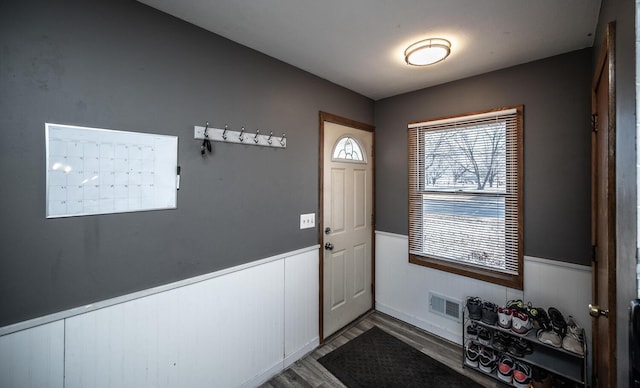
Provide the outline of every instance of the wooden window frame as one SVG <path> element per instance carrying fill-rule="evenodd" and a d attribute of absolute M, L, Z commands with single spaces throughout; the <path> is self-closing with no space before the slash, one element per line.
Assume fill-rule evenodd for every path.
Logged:
<path fill-rule="evenodd" d="M 517 125 L 516 130 L 515 161 L 512 165 L 516 166 L 517 170 L 515 174 L 517 181 L 517 203 L 513 204 L 505 200 L 505 207 L 517 211 L 516 223 L 517 231 L 517 241 L 513 244 L 517 251 L 517 261 L 518 269 L 517 274 L 510 274 L 475 265 L 467 265 L 460 262 L 455 262 L 412 253 L 409 251 L 408 258 L 410 263 L 443 271 L 500 285 L 516 289 L 522 290 L 524 273 L 523 260 L 523 134 L 523 106 L 519 105 L 491 110 L 444 117 L 436 119 L 420 121 L 408 124 L 410 128 L 416 124 L 441 120 L 455 119 L 474 115 L 487 114 L 515 108 Z M 408 154 L 409 174 L 417 168 L 411 165 L 414 152 L 411 148 L 411 141 L 408 141 Z M 409 213 L 409 237 L 411 242 L 412 228 L 411 215 Z M 409 187 L 409 209 L 411 209 L 411 187 Z M 412 130 L 408 130 L 409 137 Z M 509 159 L 505 163 L 510 164 Z"/>

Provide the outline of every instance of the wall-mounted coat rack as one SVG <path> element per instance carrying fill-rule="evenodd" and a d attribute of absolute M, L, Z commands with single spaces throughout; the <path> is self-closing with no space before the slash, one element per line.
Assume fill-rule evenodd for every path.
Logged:
<path fill-rule="evenodd" d="M 244 127 L 239 131 L 231 130 L 225 125 L 224 129 L 208 127 L 210 126 L 194 126 L 194 139 L 231 143 L 262 146 L 277 148 L 286 148 L 287 143 L 286 134 L 283 133 L 281 136 L 275 136 L 271 130 L 269 133 L 260 133 L 260 129 L 253 132 L 246 131 Z"/>

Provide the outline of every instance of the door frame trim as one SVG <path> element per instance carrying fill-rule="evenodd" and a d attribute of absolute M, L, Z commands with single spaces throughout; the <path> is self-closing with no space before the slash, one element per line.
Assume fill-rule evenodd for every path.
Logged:
<path fill-rule="evenodd" d="M 324 335 L 324 313 L 323 309 L 324 303 L 324 265 L 323 261 L 324 243 L 324 232 L 321 228 L 324 223 L 324 125 L 325 121 L 365 131 L 372 133 L 372 147 L 371 156 L 369 162 L 372 168 L 372 210 L 371 255 L 372 303 L 371 310 L 375 305 L 375 217 L 376 211 L 375 178 L 376 173 L 375 164 L 375 126 L 353 120 L 322 111 L 319 111 L 319 163 L 318 174 L 319 186 L 318 199 L 319 203 L 318 220 L 319 262 L 319 343 L 323 344 L 325 340 Z"/>
<path fill-rule="evenodd" d="M 609 238 L 608 245 L 608 287 L 615 293 L 608 292 L 607 303 L 611 313 L 607 319 L 609 342 L 608 367 L 610 371 L 607 386 L 615 386 L 617 378 L 617 366 L 616 362 L 617 348 L 616 322 L 617 300 L 617 287 L 616 270 L 617 266 L 616 221 L 616 136 L 616 84 L 615 69 L 616 65 L 615 54 L 615 20 L 608 23 L 593 77 L 591 90 L 592 106 L 592 115 L 597 113 L 596 91 L 603 71 L 607 71 L 609 80 L 607 113 L 608 117 L 608 147 L 607 151 L 608 163 L 608 172 L 607 189 L 609 193 L 607 207 L 609 222 L 607 226 Z M 593 153 L 597 152 L 596 133 L 592 132 L 592 247 L 597 243 L 596 217 L 597 213 L 597 205 L 596 200 L 597 186 L 596 167 Z M 603 321 L 599 318 L 592 318 L 592 332 L 593 360 L 594 362 L 598 348 L 598 344 L 595 340 L 598 333 L 598 325 Z M 597 263 L 595 260 L 592 264 L 593 276 L 592 301 L 597 301 L 598 292 L 596 279 L 597 275 Z M 593 361 L 592 384 L 595 386 L 597 369 Z"/>

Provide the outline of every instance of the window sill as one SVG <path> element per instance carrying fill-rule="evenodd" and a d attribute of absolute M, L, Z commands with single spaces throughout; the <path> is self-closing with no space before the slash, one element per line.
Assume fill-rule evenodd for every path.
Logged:
<path fill-rule="evenodd" d="M 522 258 L 518 267 L 522 270 L 519 275 L 512 275 L 489 270 L 482 269 L 477 267 L 448 262 L 423 256 L 413 254 L 409 254 L 409 261 L 410 263 L 443 271 L 471 278 L 520 290 L 523 290 Z"/>

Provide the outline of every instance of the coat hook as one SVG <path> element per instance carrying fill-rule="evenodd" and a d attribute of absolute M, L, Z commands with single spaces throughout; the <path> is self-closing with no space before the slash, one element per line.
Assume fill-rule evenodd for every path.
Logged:
<path fill-rule="evenodd" d="M 281 139 L 280 138 L 280 143 L 283 147 L 285 144 L 286 135 L 287 134 L 283 133 Z"/>
<path fill-rule="evenodd" d="M 245 129 L 244 127 L 243 127 L 242 126 L 241 131 L 239 135 L 239 139 L 242 143 L 244 140 L 243 134 Z"/>
<path fill-rule="evenodd" d="M 258 138 L 259 134 L 259 129 L 256 129 L 256 133 L 253 140 L 255 144 L 256 143 L 257 144 L 259 140 Z"/>
<path fill-rule="evenodd" d="M 208 132 L 209 121 L 208 123 L 207 121 L 205 126 L 204 133 L 204 138 L 203 142 L 201 146 L 201 154 L 204 158 L 206 151 L 207 151 L 211 152 L 212 150 L 211 143 L 209 139 Z"/>
<path fill-rule="evenodd" d="M 226 133 L 228 128 L 227 124 L 225 124 L 222 136 L 223 140 L 226 140 L 227 138 L 227 137 Z"/>
<path fill-rule="evenodd" d="M 271 146 L 272 142 L 273 133 L 274 132 L 270 131 L 270 134 L 268 139 L 267 140 L 268 144 L 270 144 Z"/>

